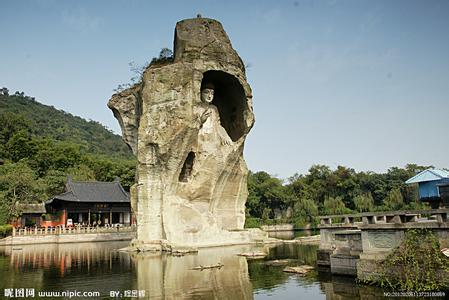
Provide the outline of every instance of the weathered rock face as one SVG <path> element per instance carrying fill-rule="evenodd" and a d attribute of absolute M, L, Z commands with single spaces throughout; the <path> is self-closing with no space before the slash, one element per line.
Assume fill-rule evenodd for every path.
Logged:
<path fill-rule="evenodd" d="M 134 87 L 112 96 L 108 104 L 121 126 L 124 139 L 138 159 L 137 183 L 131 191 L 136 207 L 138 230 L 136 244 L 158 245 L 167 243 L 176 246 L 203 246 L 249 242 L 255 238 L 255 232 L 243 231 L 247 193 L 247 169 L 243 156 L 244 141 L 254 122 L 251 90 L 246 80 L 244 66 L 220 23 L 212 19 L 196 18 L 177 22 L 175 33 L 173 62 L 150 65 L 144 73 L 142 82 Z"/>

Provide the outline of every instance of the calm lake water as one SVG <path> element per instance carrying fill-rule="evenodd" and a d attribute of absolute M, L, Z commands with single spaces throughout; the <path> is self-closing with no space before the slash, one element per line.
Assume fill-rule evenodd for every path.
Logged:
<path fill-rule="evenodd" d="M 127 246 L 128 242 L 104 242 L 94 243 L 36 245 L 7 247 L 0 247 L 0 298 L 4 296 L 4 289 L 34 288 L 36 299 L 38 291 L 93 291 L 100 292 L 101 296 L 96 298 L 110 299 L 110 291 L 120 292 L 122 296 L 141 293 L 145 293 L 145 299 L 320 299 L 378 299 L 384 293 L 379 289 L 357 285 L 353 278 L 331 276 L 326 272 L 313 271 L 304 277 L 282 272 L 284 266 L 270 266 L 269 261 L 277 259 L 289 259 L 289 265 L 294 266 L 304 264 L 314 265 L 316 261 L 316 252 L 317 246 L 313 245 L 241 246 L 202 249 L 198 253 L 179 257 L 153 253 L 133 254 L 116 251 L 121 248 Z M 236 254 L 248 251 L 266 251 L 270 254 L 264 260 L 249 260 Z M 216 264 L 223 263 L 223 267 L 219 269 L 192 270 L 195 266 Z"/>

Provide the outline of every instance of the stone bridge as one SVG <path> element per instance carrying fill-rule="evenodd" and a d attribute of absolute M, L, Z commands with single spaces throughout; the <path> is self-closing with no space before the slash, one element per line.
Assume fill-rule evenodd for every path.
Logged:
<path fill-rule="evenodd" d="M 395 211 L 323 216 L 320 217 L 320 245 L 317 254 L 318 258 L 317 263 L 319 267 L 329 267 L 333 274 L 351 275 L 356 276 L 360 279 L 366 279 L 373 274 L 376 264 L 384 259 L 404 238 L 407 229 L 429 229 L 438 237 L 441 247 L 449 247 L 449 222 L 448 217 L 449 209 Z"/>

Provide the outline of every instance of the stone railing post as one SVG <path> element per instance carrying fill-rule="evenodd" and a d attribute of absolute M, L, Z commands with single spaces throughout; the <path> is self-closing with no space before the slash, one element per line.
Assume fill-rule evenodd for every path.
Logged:
<path fill-rule="evenodd" d="M 443 223 L 447 221 L 447 213 L 437 213 L 435 216 L 438 223 Z"/>
<path fill-rule="evenodd" d="M 418 220 L 418 215 L 412 214 L 414 215 L 406 215 L 405 218 L 406 222 L 405 220 L 406 223 L 411 222 L 417 222 Z"/>
<path fill-rule="evenodd" d="M 396 215 L 392 216 L 388 216 L 387 219 L 387 223 L 401 224 L 402 223 L 401 216 L 399 215 Z"/>
<path fill-rule="evenodd" d="M 16 229 L 14 226 L 12 229 L 12 236 L 16 236 Z"/>
<path fill-rule="evenodd" d="M 332 224 L 332 218 L 322 218 L 320 222 L 322 225 L 328 225 Z"/>
<path fill-rule="evenodd" d="M 381 222 L 386 223 L 387 221 L 386 220 L 386 216 L 380 216 L 376 217 L 376 222 Z"/>
<path fill-rule="evenodd" d="M 353 224 L 354 222 L 354 217 L 348 216 L 350 217 L 345 217 L 344 220 L 344 224 Z"/>

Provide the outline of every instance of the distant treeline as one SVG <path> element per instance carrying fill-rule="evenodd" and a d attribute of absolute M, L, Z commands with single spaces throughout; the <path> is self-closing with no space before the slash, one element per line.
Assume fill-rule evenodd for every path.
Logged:
<path fill-rule="evenodd" d="M 264 224 L 273 224 L 287 222 L 295 224 L 297 228 L 302 228 L 308 224 L 313 227 L 317 225 L 319 215 L 324 215 L 376 211 L 383 211 L 405 209 L 418 209 L 428 207 L 418 201 L 418 187 L 414 185 L 406 185 L 405 181 L 430 166 L 420 166 L 413 164 L 408 164 L 404 168 L 392 167 L 385 173 L 381 174 L 370 172 L 357 172 L 353 169 L 342 166 L 338 166 L 334 171 L 324 165 L 315 165 L 311 167 L 306 175 L 295 175 L 285 181 L 272 176 L 263 171 L 249 174 L 248 181 L 249 196 L 246 206 L 247 222 L 246 227 L 254 227 Z"/>

